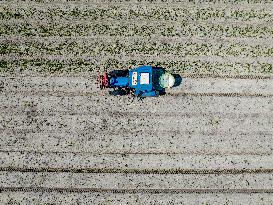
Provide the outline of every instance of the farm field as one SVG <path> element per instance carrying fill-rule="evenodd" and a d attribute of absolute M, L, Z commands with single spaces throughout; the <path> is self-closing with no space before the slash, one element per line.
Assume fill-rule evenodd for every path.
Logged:
<path fill-rule="evenodd" d="M 50 0 L 28 1 L 0 1 L 0 200 L 0 204 L 184 204 L 273 204 L 273 72 L 272 67 L 273 46 L 272 1 L 252 0 L 213 0 L 201 1 L 169 0 L 165 1 L 131 0 L 76 1 Z M 167 91 L 166 95 L 155 98 L 136 99 L 130 96 L 110 96 L 107 90 L 99 90 L 96 82 L 97 72 L 134 67 L 145 64 L 159 65 L 184 77 L 181 85 Z"/>

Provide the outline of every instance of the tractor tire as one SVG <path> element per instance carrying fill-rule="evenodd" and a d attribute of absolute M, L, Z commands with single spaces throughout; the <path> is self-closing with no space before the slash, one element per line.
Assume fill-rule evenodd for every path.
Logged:
<path fill-rule="evenodd" d="M 114 70 L 109 72 L 108 75 L 112 77 L 124 77 L 128 76 L 129 72 L 128 68 L 127 70 Z"/>
<path fill-rule="evenodd" d="M 115 89 L 117 90 L 109 91 L 110 96 L 111 95 L 116 96 L 120 96 L 127 95 L 127 94 L 126 90 L 120 89 Z"/>

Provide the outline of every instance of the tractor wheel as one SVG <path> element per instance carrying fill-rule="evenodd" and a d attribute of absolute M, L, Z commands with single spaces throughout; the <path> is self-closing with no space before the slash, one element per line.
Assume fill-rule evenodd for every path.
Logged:
<path fill-rule="evenodd" d="M 108 75 L 112 77 L 126 77 L 128 75 L 129 71 L 128 69 L 126 70 L 114 70 L 109 72 Z"/>
<path fill-rule="evenodd" d="M 109 91 L 109 94 L 115 96 L 120 96 L 128 94 L 127 93 L 125 90 L 121 89 L 115 89 L 117 90 Z"/>

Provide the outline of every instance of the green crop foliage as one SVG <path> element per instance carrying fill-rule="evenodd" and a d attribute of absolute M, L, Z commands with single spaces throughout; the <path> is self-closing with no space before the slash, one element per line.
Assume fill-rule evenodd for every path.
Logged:
<path fill-rule="evenodd" d="M 160 61 L 137 60 L 131 59 L 127 61 L 120 61 L 114 58 L 109 58 L 104 61 L 100 61 L 100 64 L 94 62 L 89 60 L 79 59 L 58 60 L 36 59 L 29 60 L 27 59 L 23 59 L 11 61 L 1 61 L 1 72 L 14 72 L 19 69 L 21 71 L 28 70 L 32 70 L 37 72 L 46 73 L 63 73 L 76 72 L 97 71 L 98 69 L 102 70 L 132 68 L 141 65 L 148 65 L 161 66 L 166 68 L 171 71 L 182 73 L 203 74 L 215 74 L 219 75 L 224 74 L 255 74 L 259 73 L 266 74 L 272 74 L 272 64 L 264 63 L 259 63 L 255 65 L 247 63 L 226 63 L 199 61 L 201 60 L 191 61 L 187 60 L 175 61 L 171 60 L 165 61 L 164 60 Z"/>
<path fill-rule="evenodd" d="M 53 42 L 42 42 L 38 41 L 24 42 L 20 43 L 16 42 L 12 43 L 6 42 L 0 45 L 0 54 L 8 54 L 29 55 L 33 56 L 37 54 L 41 55 L 68 55 L 78 57 L 85 55 L 96 57 L 103 55 L 118 55 L 126 53 L 128 55 L 158 55 L 156 54 L 165 55 L 169 55 L 182 57 L 191 56 L 207 56 L 205 55 L 224 57 L 228 56 L 241 57 L 273 57 L 273 48 L 269 45 L 253 45 L 238 43 L 221 44 L 217 43 L 210 43 L 178 42 L 165 42 L 163 43 L 155 41 L 146 41 L 132 40 L 129 42 L 125 42 L 121 40 L 115 40 L 106 42 L 99 39 L 84 41 L 78 41 L 77 39 L 70 41 L 63 39 L 57 39 Z"/>
<path fill-rule="evenodd" d="M 57 17 L 64 20 L 72 20 L 70 19 L 79 20 L 109 20 L 113 21 L 128 20 L 152 20 L 159 21 L 163 20 L 176 21 L 185 21 L 192 20 L 196 21 L 201 20 L 212 20 L 217 19 L 250 21 L 255 19 L 269 21 L 272 19 L 272 12 L 264 9 L 256 9 L 246 10 L 235 8 L 229 10 L 210 7 L 202 7 L 201 5 L 188 8 L 184 6 L 179 7 L 177 6 L 170 6 L 166 7 L 162 6 L 152 6 L 148 4 L 140 4 L 132 9 L 131 6 L 122 6 L 122 7 L 111 4 L 107 6 L 103 5 L 94 7 L 93 5 L 78 7 L 74 7 L 72 3 L 64 6 L 53 5 L 49 6 L 46 10 L 42 7 L 36 6 L 10 8 L 4 5 L 0 14 L 0 19 L 27 19 L 29 18 L 55 20 Z"/>
<path fill-rule="evenodd" d="M 0 30 L 1 42 L 0 46 L 1 64 L 1 72 L 21 72 L 29 70 L 45 73 L 59 73 L 119 69 L 129 68 L 145 64 L 158 65 L 177 72 L 207 74 L 255 74 L 272 75 L 272 64 L 267 62 L 267 58 L 273 57 L 273 46 L 269 43 L 273 36 L 273 27 L 270 23 L 272 19 L 273 12 L 268 5 L 259 3 L 271 3 L 270 1 L 254 0 L 208 0 L 204 1 L 198 0 L 191 1 L 169 0 L 141 0 L 136 4 L 130 4 L 131 0 L 115 0 L 92 4 L 88 3 L 68 1 L 62 4 L 54 3 L 50 1 L 39 0 L 41 1 L 21 2 L 18 5 L 4 2 L 0 10 Z M 207 1 L 211 4 L 203 4 Z M 229 62 L 229 58 L 235 61 Z"/>
<path fill-rule="evenodd" d="M 5 24 L 1 26 L 0 34 L 3 35 L 38 36 L 44 37 L 53 36 L 79 36 L 98 35 L 121 36 L 127 36 L 125 37 L 135 36 L 150 37 L 153 35 L 158 35 L 170 37 L 252 37 L 254 38 L 273 37 L 273 27 L 263 26 L 251 26 L 253 25 L 245 26 L 230 25 L 210 24 L 202 25 L 186 24 L 182 23 L 177 25 L 167 24 L 168 23 L 157 25 L 143 25 L 128 23 L 124 24 L 118 23 L 113 24 L 105 23 L 92 23 L 81 25 L 83 24 L 70 24 L 67 21 L 65 24 L 51 23 L 44 25 L 34 25 L 26 22 L 13 25 Z"/>

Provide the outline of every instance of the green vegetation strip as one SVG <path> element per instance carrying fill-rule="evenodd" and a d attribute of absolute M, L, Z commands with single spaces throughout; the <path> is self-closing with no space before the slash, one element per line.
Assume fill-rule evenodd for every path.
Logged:
<path fill-rule="evenodd" d="M 213 20 L 217 19 L 228 20 L 237 20 L 244 21 L 257 20 L 270 21 L 273 16 L 273 12 L 265 10 L 267 8 L 256 10 L 252 9 L 244 10 L 235 8 L 230 10 L 224 9 L 217 9 L 210 7 L 202 8 L 202 6 L 189 8 L 181 7 L 170 7 L 172 6 L 165 7 L 154 5 L 153 7 L 149 7 L 149 5 L 141 4 L 135 5 L 134 8 L 127 6 L 128 7 L 121 6 L 105 5 L 93 7 L 84 6 L 84 4 L 78 7 L 68 5 L 56 6 L 49 5 L 44 7 L 38 6 L 18 7 L 12 8 L 7 5 L 3 6 L 0 12 L 0 19 L 4 20 L 15 19 L 26 19 L 32 18 L 53 20 L 57 18 L 64 19 L 74 19 L 80 20 L 84 19 L 93 20 L 165 20 L 196 20 L 194 21 L 203 20 Z"/>
<path fill-rule="evenodd" d="M 98 35 L 121 36 L 138 36 L 149 37 L 153 36 L 184 37 L 192 36 L 197 37 L 247 37 L 266 38 L 273 37 L 273 27 L 271 26 L 237 25 L 223 24 L 193 24 L 185 22 L 176 22 L 175 24 L 165 23 L 151 23 L 144 22 L 140 23 L 132 22 L 111 22 L 113 23 L 106 22 L 85 22 L 87 23 L 69 21 L 63 22 L 55 21 L 46 23 L 38 21 L 34 23 L 28 22 L 14 22 L 12 23 L 2 22 L 0 29 L 0 36 L 10 35 L 31 36 L 39 36 L 43 37 L 54 36 L 81 36 Z"/>
<path fill-rule="evenodd" d="M 151 3 L 149 4 L 158 3 L 187 3 L 198 4 L 203 3 L 220 4 L 218 3 L 227 4 L 231 4 L 236 3 L 234 4 L 239 4 L 250 3 L 248 4 L 272 3 L 272 1 L 270 0 L 93 0 L 94 5 L 95 4 L 106 3 Z M 52 3 L 59 2 L 63 3 L 67 2 L 71 3 L 72 2 L 80 2 L 84 3 L 87 1 L 83 0 L 77 0 L 79 1 L 71 0 L 64 0 L 60 1 L 56 0 L 27 0 L 31 2 L 46 3 Z"/>
<path fill-rule="evenodd" d="M 111 42 L 103 42 L 98 40 L 90 41 L 79 41 L 75 40 L 66 40 L 62 42 L 17 42 L 11 43 L 7 41 L 0 45 L 0 54 L 4 55 L 9 54 L 27 55 L 32 56 L 38 53 L 41 55 L 76 55 L 86 55 L 93 56 L 127 54 L 125 55 L 136 54 L 153 55 L 157 54 L 164 55 L 168 54 L 170 55 L 183 57 L 184 56 L 216 56 L 223 57 L 227 56 L 250 57 L 273 57 L 273 49 L 272 45 L 265 46 L 259 45 L 252 46 L 247 44 L 233 43 L 227 44 L 199 43 L 187 42 L 183 43 L 161 42 L 152 42 L 145 40 L 132 40 L 125 42 L 118 40 Z"/>
<path fill-rule="evenodd" d="M 37 59 L 32 59 L 8 60 L 0 60 L 0 73 L 16 73 L 26 71 L 34 71 L 40 73 L 67 73 L 72 72 L 77 73 L 81 72 L 98 71 L 107 71 L 115 69 L 128 69 L 142 65 L 146 65 L 161 66 L 173 72 L 184 73 L 198 74 L 231 75 L 256 75 L 254 74 L 272 75 L 273 71 L 272 64 L 266 63 L 261 63 L 257 62 L 256 64 L 244 63 L 233 63 L 209 62 L 197 60 L 198 61 L 176 61 L 164 60 L 163 58 L 161 62 L 156 62 L 144 60 L 139 60 L 129 59 L 125 61 L 120 61 L 116 59 L 110 58 L 103 61 L 88 60 L 78 59 L 57 60 Z"/>

